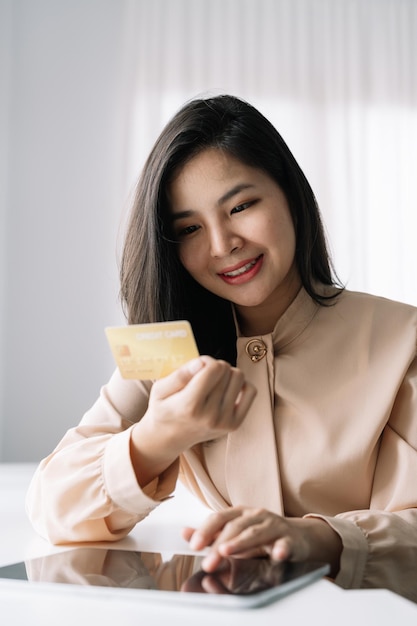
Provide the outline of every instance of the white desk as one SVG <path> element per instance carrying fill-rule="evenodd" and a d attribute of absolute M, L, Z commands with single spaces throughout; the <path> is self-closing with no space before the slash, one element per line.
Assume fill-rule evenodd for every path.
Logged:
<path fill-rule="evenodd" d="M 222 610 L 163 604 L 112 597 L 111 588 L 105 598 L 89 597 L 82 593 L 44 592 L 29 583 L 12 590 L 0 581 L 0 621 L 6 626 L 58 626 L 85 626 L 114 626 L 118 624 L 126 626 L 173 624 L 207 626 L 226 624 L 243 626 L 260 621 L 263 626 L 283 624 L 299 625 L 342 626 L 409 624 L 417 624 L 417 605 L 385 590 L 344 591 L 324 579 L 269 606 L 248 610 Z M 51 546 L 34 533 L 25 515 L 24 499 L 28 483 L 34 470 L 34 465 L 0 464 L 0 520 L 1 527 L 0 566 L 31 557 L 44 555 L 60 549 Z M 135 550 L 165 552 L 187 552 L 187 544 L 179 537 L 182 525 L 196 523 L 207 515 L 207 511 L 184 490 L 178 489 L 176 497 L 161 506 L 135 528 L 127 538 L 118 543 L 117 547 Z"/>

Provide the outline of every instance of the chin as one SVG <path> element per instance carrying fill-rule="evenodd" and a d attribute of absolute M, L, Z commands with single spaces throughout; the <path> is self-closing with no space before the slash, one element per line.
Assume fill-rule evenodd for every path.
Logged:
<path fill-rule="evenodd" d="M 265 303 L 266 299 L 262 298 L 258 298 L 260 299 L 243 299 L 229 300 L 236 306 L 238 306 L 248 308 L 255 308 L 261 306 Z"/>

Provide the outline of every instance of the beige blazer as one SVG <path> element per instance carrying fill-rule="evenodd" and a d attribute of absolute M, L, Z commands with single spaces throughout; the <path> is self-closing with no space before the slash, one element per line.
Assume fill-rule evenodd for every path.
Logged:
<path fill-rule="evenodd" d="M 364 294 L 344 291 L 332 306 L 318 306 L 302 289 L 270 335 L 251 338 L 238 336 L 238 365 L 258 389 L 258 394 L 241 428 L 226 437 L 186 451 L 181 460 L 143 490 L 138 487 L 129 456 L 130 428 L 146 411 L 151 382 L 124 381 L 117 370 L 77 427 L 69 431 L 52 454 L 40 463 L 27 497 L 28 514 L 37 530 L 53 542 L 115 540 L 127 534 L 131 528 L 173 491 L 179 470 L 182 481 L 214 510 L 240 504 L 263 507 L 286 516 L 320 516 L 338 532 L 344 545 L 337 583 L 346 588 L 386 587 L 417 600 L 417 361 L 416 356 L 417 308 Z M 250 358 L 253 347 L 258 345 L 258 360 Z"/>

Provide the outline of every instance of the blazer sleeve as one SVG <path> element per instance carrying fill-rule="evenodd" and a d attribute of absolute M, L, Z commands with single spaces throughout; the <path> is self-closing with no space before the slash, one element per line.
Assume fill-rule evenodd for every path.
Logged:
<path fill-rule="evenodd" d="M 130 438 L 133 425 L 141 419 L 147 409 L 151 383 L 124 380 L 117 369 L 108 384 L 102 388 L 98 400 L 84 416 L 78 426 L 68 431 L 54 451 L 40 463 L 31 481 L 26 498 L 26 509 L 29 517 L 36 531 L 54 544 L 87 541 L 115 541 L 124 536 L 174 490 L 177 478 L 179 463 L 175 463 L 143 489 L 139 487 L 130 457 Z"/>
<path fill-rule="evenodd" d="M 369 510 L 362 510 L 343 513 L 334 517 L 318 516 L 326 520 L 342 538 L 343 546 L 340 571 L 335 581 L 344 588 L 388 588 L 417 602 L 417 585 L 416 581 L 417 563 L 417 359 L 415 358 L 405 376 L 394 400 L 389 420 L 381 438 Z"/>

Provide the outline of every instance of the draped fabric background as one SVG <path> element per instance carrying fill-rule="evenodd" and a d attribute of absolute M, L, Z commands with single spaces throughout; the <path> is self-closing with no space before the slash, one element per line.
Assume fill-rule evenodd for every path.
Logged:
<path fill-rule="evenodd" d="M 114 368 L 102 328 L 122 321 L 118 301 L 117 258 L 130 195 L 142 163 L 162 126 L 184 101 L 196 96 L 228 92 L 245 98 L 259 108 L 278 128 L 305 172 L 317 196 L 323 214 L 338 275 L 350 287 L 417 304 L 417 0 L 70 0 L 0 0 L 0 299 L 0 460 L 37 460 L 50 451 L 66 429 L 78 422 Z"/>
<path fill-rule="evenodd" d="M 131 128 L 135 130 L 131 145 L 130 163 L 135 171 L 162 125 L 185 100 L 199 94 L 227 92 L 244 97 L 264 112 L 279 130 L 304 169 L 317 196 L 326 222 L 337 269 L 349 287 L 378 293 L 417 304 L 417 247 L 415 243 L 417 218 L 417 0 L 209 0 L 156 1 L 133 4 L 132 37 L 137 43 L 134 55 L 136 67 Z"/>

